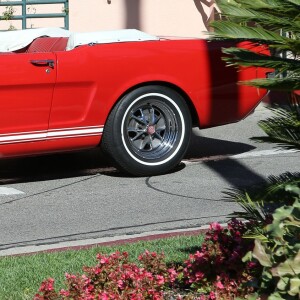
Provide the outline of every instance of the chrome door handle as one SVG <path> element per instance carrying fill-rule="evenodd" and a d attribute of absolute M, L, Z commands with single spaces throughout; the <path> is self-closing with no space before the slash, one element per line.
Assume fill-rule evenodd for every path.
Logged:
<path fill-rule="evenodd" d="M 54 60 L 49 59 L 47 60 L 31 60 L 30 63 L 36 66 L 48 66 L 52 68 L 54 68 Z"/>

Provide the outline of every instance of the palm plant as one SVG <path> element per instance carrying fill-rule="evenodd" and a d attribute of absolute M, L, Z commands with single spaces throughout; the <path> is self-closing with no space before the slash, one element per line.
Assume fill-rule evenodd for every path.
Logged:
<path fill-rule="evenodd" d="M 222 12 L 222 16 L 221 21 L 212 22 L 211 25 L 215 30 L 213 34 L 213 39 L 232 40 L 249 40 L 261 45 L 268 45 L 271 51 L 272 55 L 256 54 L 248 50 L 233 48 L 224 49 L 224 53 L 232 55 L 228 60 L 234 65 L 266 67 L 276 69 L 277 75 L 273 78 L 254 80 L 247 83 L 255 86 L 284 91 L 292 91 L 300 89 L 300 62 L 299 58 L 300 52 L 300 0 L 216 0 Z"/>
<path fill-rule="evenodd" d="M 259 125 L 268 136 L 253 138 L 258 141 L 276 143 L 280 146 L 286 148 L 295 148 L 300 149 L 300 100 L 298 94 L 293 92 L 300 89 L 300 0 L 216 0 L 222 12 L 222 16 L 221 21 L 217 21 L 210 24 L 216 30 L 212 34 L 212 39 L 227 40 L 236 40 L 241 41 L 248 40 L 252 41 L 255 45 L 266 45 L 270 48 L 271 55 L 266 55 L 262 53 L 255 53 L 250 50 L 238 48 L 227 48 L 223 50 L 225 54 L 229 54 L 225 59 L 229 65 L 242 66 L 252 66 L 270 68 L 277 70 L 273 78 L 257 79 L 242 83 L 271 90 L 291 92 L 291 103 L 285 107 L 279 107 L 271 108 L 275 114 L 275 116 L 266 120 L 260 121 Z"/>
<path fill-rule="evenodd" d="M 275 76 L 263 79 L 257 79 L 242 83 L 253 86 L 292 93 L 291 100 L 289 106 L 273 107 L 274 116 L 258 123 L 267 136 L 254 138 L 262 142 L 274 142 L 281 147 L 292 149 L 300 149 L 300 97 L 298 96 L 300 87 L 300 0 L 215 0 L 222 12 L 221 20 L 210 24 L 216 30 L 212 35 L 212 39 L 246 41 L 252 41 L 254 46 L 268 46 L 270 50 L 270 55 L 252 52 L 251 49 L 229 48 L 222 50 L 227 55 L 225 59 L 229 65 L 248 67 L 252 66 L 276 69 Z M 279 176 L 270 177 L 267 184 L 259 188 L 251 189 L 247 191 L 233 190 L 227 193 L 228 199 L 236 201 L 243 207 L 243 212 L 236 212 L 232 215 L 252 221 L 256 224 L 248 234 L 248 237 L 255 239 L 255 245 L 252 255 L 259 260 L 264 267 L 259 288 L 260 293 L 268 290 L 269 299 L 299 299 L 300 289 L 300 269 L 291 276 L 285 272 L 280 275 L 269 272 L 282 266 L 284 261 L 274 259 L 281 255 L 282 248 L 276 252 L 275 256 L 268 255 L 270 249 L 274 250 L 276 245 L 280 243 L 278 235 L 270 234 L 270 228 L 276 229 L 276 234 L 284 225 L 285 219 L 280 217 L 286 210 L 287 224 L 291 224 L 291 212 L 299 212 L 300 186 L 300 173 L 286 173 Z M 294 261 L 300 254 L 298 238 L 282 245 L 287 249 L 297 249 L 292 253 L 284 253 L 287 262 Z M 270 258 L 269 264 L 265 265 L 261 258 Z M 299 228 L 299 214 L 296 221 Z M 284 267 L 288 264 L 284 262 Z"/>
<path fill-rule="evenodd" d="M 252 41 L 254 45 L 267 45 L 270 50 L 270 56 L 263 53 L 255 53 L 250 50 L 238 48 L 227 48 L 222 50 L 227 55 L 225 59 L 229 65 L 240 66 L 252 66 L 270 68 L 277 70 L 274 77 L 243 82 L 245 84 L 275 90 L 290 92 L 292 96 L 290 104 L 282 107 L 277 106 L 269 108 L 275 113 L 273 117 L 260 121 L 259 125 L 267 136 L 253 138 L 262 142 L 275 142 L 281 147 L 292 149 L 300 149 L 300 98 L 294 91 L 300 89 L 300 0 L 216 0 L 222 12 L 221 19 L 210 24 L 215 30 L 211 35 L 211 39 L 242 41 Z M 236 190 L 228 192 L 229 199 L 237 201 L 243 208 L 244 212 L 238 212 L 234 215 L 248 219 L 255 219 L 261 222 L 266 218 L 266 214 L 270 213 L 270 206 L 275 208 L 279 205 L 293 201 L 294 197 L 288 190 L 300 189 L 300 173 L 286 173 L 277 177 L 270 177 L 268 182 L 265 186 L 246 191 Z"/>

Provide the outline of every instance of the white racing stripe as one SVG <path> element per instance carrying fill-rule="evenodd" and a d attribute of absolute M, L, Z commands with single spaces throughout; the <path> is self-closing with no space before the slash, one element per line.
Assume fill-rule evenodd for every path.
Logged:
<path fill-rule="evenodd" d="M 90 127 L 67 128 L 48 130 L 50 131 L 22 132 L 18 133 L 2 134 L 0 136 L 0 144 L 8 144 L 24 142 L 29 142 L 45 140 L 61 138 L 70 138 L 83 137 L 88 136 L 101 135 L 103 131 L 103 126 L 88 126 Z"/>
<path fill-rule="evenodd" d="M 0 187 L 0 196 L 4 196 L 15 195 L 23 194 L 25 193 L 21 191 L 13 188 L 4 187 Z"/>

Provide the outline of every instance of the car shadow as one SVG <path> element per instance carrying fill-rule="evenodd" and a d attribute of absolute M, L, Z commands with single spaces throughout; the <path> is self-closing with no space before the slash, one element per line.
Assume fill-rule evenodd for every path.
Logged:
<path fill-rule="evenodd" d="M 98 148 L 95 149 L 72 152 L 45 155 L 19 158 L 0 159 L 0 185 L 7 184 L 29 182 L 33 182 L 51 180 L 95 175 L 103 172 L 104 171 L 116 171 L 110 158 L 103 154 Z"/>
<path fill-rule="evenodd" d="M 118 171 L 114 166 L 112 160 L 98 149 L 94 149 L 77 152 L 63 153 L 31 157 L 3 159 L 0 160 L 0 185 L 18 183 L 33 182 L 85 176 L 90 176 L 100 174 L 116 177 L 128 177 L 128 175 Z M 251 145 L 229 141 L 198 136 L 193 134 L 189 148 L 184 159 L 200 159 L 215 156 L 219 156 L 237 154 L 243 153 L 256 148 Z M 182 162 L 178 167 L 173 170 L 172 173 L 180 171 L 186 166 Z"/>
<path fill-rule="evenodd" d="M 244 153 L 252 150 L 256 148 L 255 146 L 249 144 L 236 142 L 225 140 L 212 138 L 201 136 L 195 135 L 193 132 L 191 139 L 189 147 L 185 156 L 185 159 L 199 159 L 208 157 L 219 156 L 226 156 Z"/>

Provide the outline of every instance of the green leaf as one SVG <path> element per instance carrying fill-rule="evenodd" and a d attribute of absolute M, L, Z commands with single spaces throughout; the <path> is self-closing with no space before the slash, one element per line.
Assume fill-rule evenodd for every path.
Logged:
<path fill-rule="evenodd" d="M 286 184 L 285 190 L 288 192 L 292 192 L 294 194 L 298 195 L 299 199 L 300 197 L 300 189 L 297 185 L 293 184 L 288 184 L 287 186 Z M 299 217 L 300 217 L 300 215 L 299 215 L 298 219 L 300 219 Z"/>
<path fill-rule="evenodd" d="M 294 296 L 300 295 L 300 279 L 299 277 L 297 278 L 291 278 L 290 281 L 290 289 L 288 293 L 289 295 Z"/>
<path fill-rule="evenodd" d="M 252 251 L 248 251 L 244 257 L 242 259 L 243 262 L 251 261 L 252 259 Z"/>
<path fill-rule="evenodd" d="M 256 239 L 255 242 L 255 246 L 253 250 L 253 257 L 257 259 L 260 263 L 263 266 L 267 267 L 271 267 L 272 265 L 271 258 L 270 260 L 270 255 L 266 253 L 266 250 L 264 246 L 261 241 Z"/>
<path fill-rule="evenodd" d="M 294 259 L 288 259 L 284 262 L 278 265 L 278 266 L 274 268 L 273 267 L 271 271 L 273 275 L 274 276 L 278 277 L 278 276 L 282 278 L 283 277 L 286 275 L 290 275 L 292 276 L 296 275 L 300 275 L 300 249 Z"/>
<path fill-rule="evenodd" d="M 287 277 L 284 277 L 280 278 L 280 279 L 277 284 L 277 288 L 282 291 L 286 290 L 287 287 L 289 283 L 289 278 Z"/>
<path fill-rule="evenodd" d="M 282 298 L 282 297 L 279 292 L 278 292 L 271 294 L 268 298 L 268 300 L 287 300 L 286 298 Z"/>

